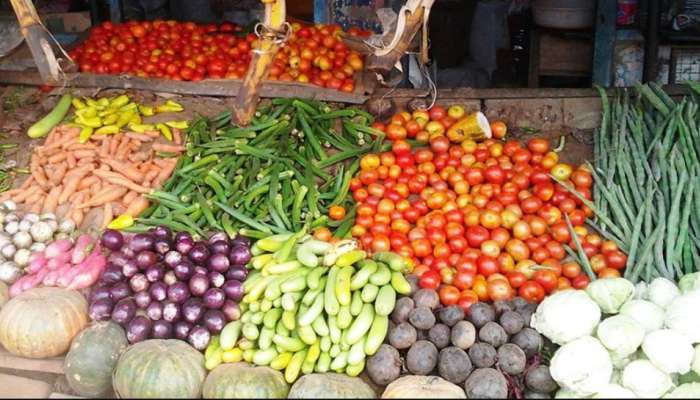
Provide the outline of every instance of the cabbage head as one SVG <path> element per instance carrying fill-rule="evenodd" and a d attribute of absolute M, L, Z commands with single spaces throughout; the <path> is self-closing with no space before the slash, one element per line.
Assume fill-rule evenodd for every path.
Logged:
<path fill-rule="evenodd" d="M 623 372 L 622 385 L 631 390 L 639 397 L 646 398 L 660 398 L 674 386 L 670 377 L 647 360 L 635 360 L 626 366 Z"/>
<path fill-rule="evenodd" d="M 700 289 L 700 271 L 695 273 L 687 274 L 680 279 L 678 283 L 679 288 L 681 293 L 686 293 Z"/>
<path fill-rule="evenodd" d="M 584 291 L 576 290 L 566 290 L 557 292 L 546 298 L 538 307 L 531 320 L 531 326 L 556 344 L 563 345 L 578 338 L 592 335 L 601 318 L 601 311 L 599 307 Z"/>
<path fill-rule="evenodd" d="M 610 351 L 623 358 L 635 352 L 642 343 L 644 339 L 645 333 L 644 327 L 634 319 L 626 315 L 615 315 L 604 320 L 598 325 L 597 332 L 597 336 L 603 345 Z"/>
<path fill-rule="evenodd" d="M 677 286 L 672 282 L 666 278 L 658 277 L 650 283 L 647 295 L 649 301 L 665 309 L 676 297 L 680 295 L 680 292 Z"/>
<path fill-rule="evenodd" d="M 644 352 L 652 363 L 658 368 L 667 374 L 671 374 L 675 373 L 684 374 L 690 371 L 694 354 L 694 350 L 692 345 L 685 335 L 669 329 L 662 329 L 650 333 L 645 337 L 642 346 Z"/>
<path fill-rule="evenodd" d="M 670 392 L 666 394 L 663 398 L 683 398 L 687 399 L 694 398 L 700 398 L 700 382 L 694 382 L 692 383 L 686 383 L 679 386 Z"/>
<path fill-rule="evenodd" d="M 558 349 L 554 354 L 550 363 L 550 373 L 552 377 L 561 387 L 580 394 L 587 395 L 595 394 L 610 382 L 613 370 L 612 363 L 608 352 L 598 339 L 591 336 L 584 336 L 569 342 Z"/>
<path fill-rule="evenodd" d="M 634 319 L 644 327 L 646 333 L 648 333 L 662 328 L 664 323 L 664 310 L 656 304 L 646 300 L 631 300 L 622 306 L 619 314 L 628 316 Z"/>
<path fill-rule="evenodd" d="M 617 384 L 610 383 L 592 397 L 598 399 L 622 399 L 635 398 L 637 397 L 634 392 Z"/>
<path fill-rule="evenodd" d="M 669 328 L 685 335 L 689 338 L 692 343 L 700 343 L 700 291 L 692 291 L 677 297 L 669 304 L 666 310 L 665 325 Z"/>
<path fill-rule="evenodd" d="M 607 314 L 614 314 L 618 313 L 621 306 L 633 297 L 635 290 L 635 286 L 629 281 L 623 278 L 611 278 L 607 279 L 599 279 L 589 283 L 586 289 L 586 293 L 590 296 L 592 300 L 596 302 L 603 312 Z"/>

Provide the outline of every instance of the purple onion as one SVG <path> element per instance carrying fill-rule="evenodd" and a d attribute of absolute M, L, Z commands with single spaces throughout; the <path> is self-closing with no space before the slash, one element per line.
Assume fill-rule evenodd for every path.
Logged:
<path fill-rule="evenodd" d="M 154 237 L 148 234 L 139 233 L 133 236 L 130 241 L 128 247 L 136 253 L 146 250 L 152 250 L 155 242 Z"/>
<path fill-rule="evenodd" d="M 173 250 L 167 252 L 164 256 L 164 260 L 165 264 L 166 264 L 172 268 L 173 267 L 174 267 L 183 261 L 184 257 L 183 256 L 180 252 Z"/>
<path fill-rule="evenodd" d="M 169 240 L 165 239 L 157 239 L 154 244 L 154 248 L 156 253 L 162 255 L 166 254 L 167 253 L 171 250 L 172 246 L 172 245 Z"/>
<path fill-rule="evenodd" d="M 147 317 L 153 321 L 154 321 L 158 320 L 162 318 L 163 311 L 163 307 L 162 303 L 158 302 L 153 302 L 145 309 Z"/>
<path fill-rule="evenodd" d="M 243 266 L 232 266 L 226 273 L 225 275 L 227 280 L 232 280 L 245 281 L 246 278 L 248 274 L 248 269 Z"/>
<path fill-rule="evenodd" d="M 179 320 L 181 315 L 180 306 L 176 303 L 169 301 L 164 301 L 163 304 L 162 318 L 167 321 L 171 322 L 175 322 Z"/>
<path fill-rule="evenodd" d="M 221 309 L 225 316 L 228 321 L 234 321 L 240 319 L 241 315 L 241 311 L 239 305 L 235 302 L 231 300 L 226 300 L 223 305 Z"/>
<path fill-rule="evenodd" d="M 218 288 L 222 286 L 225 282 L 226 280 L 224 276 L 224 275 L 219 272 L 213 271 L 212 271 L 208 273 L 208 277 L 210 281 L 211 286 L 214 287 Z"/>
<path fill-rule="evenodd" d="M 179 232 L 175 235 L 174 240 L 176 242 L 178 242 L 184 239 L 190 240 L 193 241 L 193 239 L 191 235 L 189 233 L 185 232 Z"/>
<path fill-rule="evenodd" d="M 192 328 L 189 333 L 187 339 L 188 343 L 196 349 L 200 351 L 204 351 L 207 347 L 209 343 L 211 338 L 211 334 L 208 330 L 201 326 L 197 325 Z"/>
<path fill-rule="evenodd" d="M 89 316 L 92 320 L 99 321 L 105 321 L 111 318 L 113 306 L 113 302 L 108 298 L 102 298 L 94 301 L 90 304 L 89 311 Z"/>
<path fill-rule="evenodd" d="M 209 248 L 212 253 L 217 254 L 228 254 L 230 250 L 230 246 L 228 241 L 224 240 L 219 240 L 210 244 Z"/>
<path fill-rule="evenodd" d="M 192 324 L 189 323 L 185 321 L 178 321 L 173 324 L 174 336 L 176 338 L 182 340 L 186 340 L 188 336 L 189 332 L 192 328 Z"/>
<path fill-rule="evenodd" d="M 207 261 L 207 267 L 211 270 L 219 272 L 225 272 L 229 269 L 230 264 L 229 260 L 226 254 L 217 253 L 219 254 L 212 254 Z"/>
<path fill-rule="evenodd" d="M 115 251 L 110 254 L 108 258 L 108 261 L 118 267 L 121 267 L 131 259 L 121 251 Z"/>
<path fill-rule="evenodd" d="M 250 248 L 251 244 L 251 240 L 247 237 L 238 234 L 235 238 L 231 240 L 231 246 L 233 247 L 238 246 L 242 246 Z"/>
<path fill-rule="evenodd" d="M 137 316 L 129 322 L 126 330 L 127 332 L 127 338 L 129 342 L 133 344 L 138 342 L 143 341 L 149 338 L 151 333 L 153 324 L 151 320 L 144 316 Z"/>
<path fill-rule="evenodd" d="M 180 239 L 176 239 L 175 246 L 176 250 L 184 255 L 188 254 L 194 246 L 194 242 L 192 238 L 190 237 L 185 237 Z"/>
<path fill-rule="evenodd" d="M 193 296 L 202 296 L 209 288 L 209 279 L 206 275 L 202 274 L 195 274 L 189 281 L 189 289 Z"/>
<path fill-rule="evenodd" d="M 184 260 L 173 267 L 173 271 L 176 277 L 180 280 L 185 281 L 189 280 L 192 276 L 194 272 L 194 268 L 192 264 L 187 260 Z"/>
<path fill-rule="evenodd" d="M 127 297 L 131 295 L 132 292 L 129 286 L 126 282 L 120 282 L 113 285 L 110 289 L 110 294 L 113 301 L 118 301 Z"/>
<path fill-rule="evenodd" d="M 155 301 L 164 301 L 167 297 L 167 290 L 168 288 L 166 284 L 162 282 L 156 282 L 151 285 L 149 291 L 150 297 Z"/>
<path fill-rule="evenodd" d="M 165 273 L 163 267 L 160 265 L 156 264 L 147 268 L 145 272 L 145 275 L 148 281 L 152 283 L 155 282 L 159 281 L 163 279 Z"/>
<path fill-rule="evenodd" d="M 148 290 L 150 283 L 144 274 L 138 273 L 133 276 L 129 281 L 131 289 L 135 292 L 139 292 Z"/>
<path fill-rule="evenodd" d="M 188 285 L 182 282 L 176 282 L 168 286 L 167 294 L 168 300 L 181 304 L 190 297 L 190 292 L 188 288 Z"/>
<path fill-rule="evenodd" d="M 123 235 L 119 232 L 115 230 L 110 229 L 106 229 L 102 235 L 100 242 L 106 248 L 113 251 L 118 251 L 122 247 L 124 243 L 124 239 Z"/>
<path fill-rule="evenodd" d="M 223 290 L 218 288 L 211 288 L 206 291 L 202 297 L 203 302 L 207 308 L 216 309 L 221 308 L 226 300 L 226 296 Z"/>
<path fill-rule="evenodd" d="M 155 238 L 159 239 L 170 240 L 172 235 L 171 231 L 168 227 L 161 225 L 154 228 L 152 234 Z"/>
<path fill-rule="evenodd" d="M 133 260 L 129 260 L 121 267 L 122 269 L 122 273 L 126 278 L 130 278 L 134 276 L 139 270 L 139 268 L 138 268 Z"/>
<path fill-rule="evenodd" d="M 208 242 L 210 244 L 212 244 L 218 241 L 224 241 L 228 242 L 229 238 L 227 234 L 224 232 L 216 232 L 209 237 Z"/>
<path fill-rule="evenodd" d="M 157 254 L 151 251 L 145 250 L 141 250 L 143 251 L 138 252 L 136 256 L 136 264 L 140 269 L 144 269 L 153 265 L 157 263 L 158 259 Z"/>
<path fill-rule="evenodd" d="M 117 266 L 113 264 L 108 264 L 108 266 L 102 274 L 100 280 L 105 283 L 111 285 L 118 282 L 122 281 L 125 277 L 122 271 L 122 267 Z"/>
<path fill-rule="evenodd" d="M 172 284 L 177 282 L 179 280 L 178 279 L 174 271 L 171 270 L 166 272 L 163 278 L 163 282 L 167 284 L 168 285 L 172 285 Z"/>
<path fill-rule="evenodd" d="M 243 298 L 244 294 L 244 290 L 243 285 L 240 281 L 236 280 L 227 280 L 222 287 L 222 289 L 225 294 L 227 298 L 233 301 L 238 302 Z"/>
<path fill-rule="evenodd" d="M 249 247 L 238 245 L 233 247 L 229 255 L 229 260 L 232 265 L 244 265 L 248 263 L 252 256 Z"/>
<path fill-rule="evenodd" d="M 130 259 L 131 259 L 135 256 L 137 252 L 134 251 L 134 250 L 127 246 L 123 246 L 121 250 L 120 250 L 124 255 Z"/>
<path fill-rule="evenodd" d="M 142 292 L 139 292 L 134 295 L 134 299 L 137 306 L 141 309 L 145 309 L 151 304 L 152 300 L 150 295 L 149 292 L 145 291 L 140 291 Z"/>
<path fill-rule="evenodd" d="M 103 287 L 94 287 L 90 295 L 90 301 L 93 302 L 97 300 L 106 299 L 111 299 L 111 295 L 109 287 L 105 286 Z"/>
<path fill-rule="evenodd" d="M 181 310 L 182 318 L 188 322 L 195 323 L 200 320 L 203 314 L 204 314 L 205 308 L 200 299 L 196 298 L 190 298 L 182 305 Z"/>
<path fill-rule="evenodd" d="M 114 307 L 111 315 L 111 319 L 115 322 L 123 326 L 133 319 L 136 313 L 136 305 L 133 299 L 127 298 L 128 299 L 123 299 L 116 303 Z"/>
<path fill-rule="evenodd" d="M 204 243 L 196 243 L 192 248 L 188 254 L 188 256 L 193 263 L 201 265 L 205 265 L 210 255 L 209 251 Z"/>
<path fill-rule="evenodd" d="M 194 266 L 194 274 L 201 274 L 205 275 L 209 272 L 207 268 L 199 265 L 195 265 L 197 266 Z"/>
<path fill-rule="evenodd" d="M 218 334 L 222 330 L 226 323 L 226 318 L 223 312 L 219 310 L 209 310 L 205 312 L 202 320 L 204 325 L 210 332 L 214 334 Z"/>
<path fill-rule="evenodd" d="M 153 323 L 152 332 L 151 336 L 155 339 L 169 339 L 173 337 L 173 327 L 171 323 L 167 321 L 162 320 L 158 320 Z"/>

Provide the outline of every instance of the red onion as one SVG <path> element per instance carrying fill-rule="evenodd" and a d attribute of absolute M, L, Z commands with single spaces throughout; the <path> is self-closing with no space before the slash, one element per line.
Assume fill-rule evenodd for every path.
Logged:
<path fill-rule="evenodd" d="M 175 338 L 182 340 L 186 340 L 191 329 L 193 325 L 185 321 L 176 321 L 173 325 L 174 334 Z"/>
<path fill-rule="evenodd" d="M 188 335 L 187 340 L 194 348 L 200 351 L 204 351 L 207 347 L 209 343 L 211 338 L 211 334 L 204 327 L 197 325 L 191 329 Z"/>
<path fill-rule="evenodd" d="M 228 270 L 230 263 L 228 257 L 224 254 L 218 253 L 210 256 L 207 261 L 207 265 L 209 269 L 219 272 L 226 272 Z"/>
<path fill-rule="evenodd" d="M 168 286 L 167 295 L 169 300 L 178 303 L 182 303 L 190 297 L 190 292 L 187 285 L 182 282 L 176 282 Z"/>
<path fill-rule="evenodd" d="M 147 234 L 140 233 L 133 236 L 129 242 L 129 246 L 128 247 L 137 253 L 146 250 L 152 250 L 155 241 L 153 237 Z"/>
<path fill-rule="evenodd" d="M 241 282 L 236 280 L 230 280 L 226 281 L 222 287 L 223 291 L 228 299 L 238 302 L 242 299 L 244 295 L 244 291 L 243 286 Z"/>
<path fill-rule="evenodd" d="M 193 296 L 202 296 L 209 288 L 209 280 L 207 276 L 203 274 L 196 274 L 192 276 L 189 282 L 189 290 Z"/>
<path fill-rule="evenodd" d="M 134 297 L 136 304 L 140 309 L 145 309 L 151 304 L 152 300 L 150 295 L 148 291 L 142 291 L 135 294 Z"/>
<path fill-rule="evenodd" d="M 127 338 L 130 343 L 136 343 L 148 339 L 151 333 L 152 329 L 152 321 L 146 317 L 142 316 L 137 316 L 131 320 L 126 329 L 127 333 Z"/>
<path fill-rule="evenodd" d="M 157 282 L 150 286 L 149 294 L 154 301 L 164 301 L 167 297 L 167 285 L 162 282 Z"/>
<path fill-rule="evenodd" d="M 248 263 L 252 256 L 249 248 L 241 245 L 237 245 L 232 248 L 229 255 L 230 263 L 233 265 L 244 265 Z"/>
<path fill-rule="evenodd" d="M 226 280 L 224 276 L 224 275 L 219 272 L 213 271 L 212 271 L 208 273 L 208 277 L 210 281 L 211 286 L 219 288 L 220 287 L 224 284 Z"/>
<path fill-rule="evenodd" d="M 226 298 L 226 296 L 223 290 L 218 288 L 211 288 L 206 291 L 202 297 L 202 299 L 206 307 L 212 309 L 217 309 L 222 307 Z"/>
<path fill-rule="evenodd" d="M 164 262 L 170 267 L 174 267 L 180 263 L 181 263 L 184 258 L 182 254 L 180 252 L 173 250 L 171 250 L 164 255 Z"/>
<path fill-rule="evenodd" d="M 129 282 L 131 289 L 135 292 L 139 292 L 148 290 L 150 283 L 144 274 L 138 273 L 131 278 Z"/>
<path fill-rule="evenodd" d="M 173 327 L 171 323 L 167 321 L 162 320 L 158 320 L 153 323 L 152 332 L 151 336 L 155 339 L 169 339 L 173 337 Z"/>
<path fill-rule="evenodd" d="M 232 266 L 226 273 L 225 275 L 227 280 L 236 280 L 241 281 L 241 282 L 245 280 L 248 274 L 248 269 L 242 266 Z"/>
<path fill-rule="evenodd" d="M 162 303 L 158 302 L 153 302 L 145 309 L 147 317 L 153 321 L 154 321 L 158 320 L 162 318 L 163 311 L 163 307 Z"/>
<path fill-rule="evenodd" d="M 104 321 L 109 320 L 112 314 L 113 302 L 108 298 L 103 298 L 95 300 L 90 304 L 89 311 L 89 317 L 93 320 L 100 321 Z"/>
<path fill-rule="evenodd" d="M 162 318 L 167 321 L 171 322 L 175 322 L 179 320 L 181 315 L 180 308 L 178 304 L 171 301 L 164 301 L 163 304 L 163 309 Z"/>
<path fill-rule="evenodd" d="M 210 332 L 214 334 L 218 334 L 222 330 L 226 323 L 226 318 L 223 312 L 219 310 L 213 310 L 209 309 L 211 310 L 206 311 L 204 315 L 202 320 L 204 325 Z"/>
<path fill-rule="evenodd" d="M 124 238 L 122 234 L 115 230 L 110 229 L 106 229 L 102 235 L 101 240 L 101 245 L 110 250 L 115 251 L 120 250 L 124 243 Z"/>
<path fill-rule="evenodd" d="M 235 302 L 231 300 L 226 300 L 223 305 L 221 309 L 225 316 L 228 321 L 234 321 L 240 319 L 241 315 L 241 311 L 239 305 Z"/>

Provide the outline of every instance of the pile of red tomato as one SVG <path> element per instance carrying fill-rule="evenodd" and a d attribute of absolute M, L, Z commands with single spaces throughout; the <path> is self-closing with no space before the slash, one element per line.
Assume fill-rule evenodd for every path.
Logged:
<path fill-rule="evenodd" d="M 365 249 L 375 252 L 391 250 L 413 259 L 420 287 L 438 289 L 443 305 L 457 304 L 467 309 L 473 302 L 506 299 L 518 295 L 536 303 L 555 290 L 586 287 L 590 280 L 578 263 L 568 260 L 564 245 L 576 249 L 563 215 L 568 216 L 596 274 L 601 278 L 619 276 L 627 258 L 613 242 L 603 240 L 584 226 L 586 218 L 592 216 L 592 210 L 551 178 L 550 174 L 574 188 L 586 198 L 591 199 L 592 176 L 584 166 L 576 168 L 561 162 L 547 140 L 536 138 L 523 145 L 516 141 L 490 139 L 480 143 L 469 140 L 454 145 L 440 133 L 423 133 L 435 116 L 449 118 L 445 110 L 438 108 L 437 112 L 405 112 L 395 115 L 387 125 L 375 124 L 380 129 L 406 130 L 408 137 L 429 137 L 429 146 L 413 148 L 400 137 L 394 139 L 392 151 L 364 156 L 360 162 L 360 171 L 350 185 L 356 205 L 355 223 L 351 231 Z"/>
<path fill-rule="evenodd" d="M 103 23 L 92 29 L 87 40 L 70 52 L 70 56 L 77 62 L 81 71 L 102 74 L 127 74 L 176 80 L 196 81 L 208 78 L 240 79 L 245 76 L 257 38 L 253 33 L 243 34 L 241 27 L 231 23 L 200 25 L 191 22 L 157 21 L 131 21 L 121 24 Z M 287 44 L 277 55 L 270 72 L 270 80 L 308 82 L 321 86 L 350 92 L 354 91 L 354 73 L 363 69 L 363 60 L 359 53 L 352 51 L 339 39 L 340 27 L 335 25 L 304 26 L 294 23 L 292 27 L 293 32 Z M 349 33 L 360 35 L 367 35 L 362 31 L 351 29 Z"/>

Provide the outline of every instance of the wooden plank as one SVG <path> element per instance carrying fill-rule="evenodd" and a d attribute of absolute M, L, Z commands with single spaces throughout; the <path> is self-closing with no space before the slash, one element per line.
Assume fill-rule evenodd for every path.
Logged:
<path fill-rule="evenodd" d="M 51 385 L 42 381 L 12 375 L 0 374 L 0 398 L 46 398 L 51 392 Z"/>
<path fill-rule="evenodd" d="M 599 85 L 604 87 L 608 87 L 612 86 L 613 80 L 613 59 L 616 31 L 617 0 L 598 0 L 596 19 L 596 29 L 594 42 L 593 61 L 593 76 L 592 81 L 594 85 Z"/>
<path fill-rule="evenodd" d="M 59 374 L 64 374 L 64 357 L 59 357 L 48 359 L 31 359 L 17 356 L 7 352 L 4 348 L 0 347 L 0 368 L 4 368 L 27 371 L 35 371 Z"/>
<path fill-rule="evenodd" d="M 178 81 L 162 79 L 80 73 L 65 74 L 69 82 L 67 86 L 150 90 L 158 92 L 166 92 L 179 94 L 234 97 L 237 95 L 241 84 L 241 80 L 230 80 L 210 79 L 197 82 Z M 360 76 L 354 93 L 348 93 L 337 90 L 321 88 L 313 85 L 293 82 L 273 81 L 266 81 L 261 88 L 261 97 L 297 97 L 343 103 L 361 104 L 366 101 L 373 90 L 373 86 L 370 81 Z M 36 72 L 29 70 L 22 71 L 0 71 L 0 83 L 32 85 L 43 85 L 41 78 Z"/>

